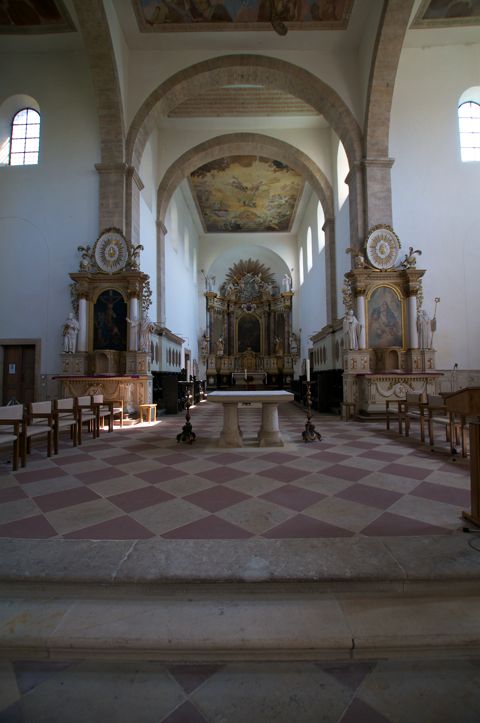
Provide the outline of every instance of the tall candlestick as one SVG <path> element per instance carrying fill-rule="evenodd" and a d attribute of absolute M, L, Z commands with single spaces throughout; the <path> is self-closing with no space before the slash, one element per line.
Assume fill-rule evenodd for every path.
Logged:
<path fill-rule="evenodd" d="M 307 382 L 310 382 L 310 360 L 311 359 L 307 358 L 306 363 L 306 378 Z"/>

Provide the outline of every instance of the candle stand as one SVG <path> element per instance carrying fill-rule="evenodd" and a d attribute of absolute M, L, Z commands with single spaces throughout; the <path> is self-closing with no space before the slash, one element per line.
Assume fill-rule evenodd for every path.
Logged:
<path fill-rule="evenodd" d="M 183 399 L 183 407 L 186 411 L 186 423 L 183 425 L 182 430 L 176 437 L 178 444 L 180 441 L 191 444 L 196 440 L 196 435 L 193 431 L 192 425 L 190 421 L 190 408 L 193 398 L 192 391 L 190 383 L 185 383 Z"/>
<path fill-rule="evenodd" d="M 302 437 L 305 442 L 312 442 L 317 440 L 320 441 L 321 439 L 321 434 L 315 430 L 315 426 L 311 420 L 312 416 L 311 407 L 311 381 L 307 381 L 302 383 L 306 385 L 306 396 L 307 418 L 304 431 L 302 433 Z"/>

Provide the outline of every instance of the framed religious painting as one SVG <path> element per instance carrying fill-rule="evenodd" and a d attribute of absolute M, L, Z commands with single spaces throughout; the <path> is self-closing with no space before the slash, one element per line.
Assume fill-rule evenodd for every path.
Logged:
<path fill-rule="evenodd" d="M 403 320 L 402 299 L 393 287 L 383 285 L 373 288 L 367 300 L 367 315 L 368 347 L 373 348 L 403 347 Z"/>

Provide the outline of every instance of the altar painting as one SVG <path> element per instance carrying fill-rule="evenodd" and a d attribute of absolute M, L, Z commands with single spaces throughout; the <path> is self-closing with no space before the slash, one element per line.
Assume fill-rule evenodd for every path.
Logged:
<path fill-rule="evenodd" d="M 402 305 L 400 299 L 392 288 L 385 286 L 379 286 L 373 290 L 368 301 L 368 346 L 372 348 L 403 347 L 402 328 Z"/>
<path fill-rule="evenodd" d="M 243 353 L 247 351 L 252 351 L 257 353 L 261 352 L 260 330 L 260 321 L 254 314 L 245 314 L 239 318 L 238 325 L 238 353 Z"/>
<path fill-rule="evenodd" d="M 206 164 L 195 170 L 190 176 L 190 185 L 198 206 L 205 230 L 210 233 L 221 232 L 288 232 L 291 228 L 295 212 L 304 184 L 303 177 L 281 161 L 255 156 L 232 156 L 219 159 Z"/>
<path fill-rule="evenodd" d="M 93 344 L 94 350 L 108 349 L 113 350 L 122 351 L 126 350 L 127 323 L 126 317 L 127 315 L 127 306 L 123 298 L 122 294 L 114 289 L 108 289 L 100 294 L 94 306 L 94 340 Z"/>

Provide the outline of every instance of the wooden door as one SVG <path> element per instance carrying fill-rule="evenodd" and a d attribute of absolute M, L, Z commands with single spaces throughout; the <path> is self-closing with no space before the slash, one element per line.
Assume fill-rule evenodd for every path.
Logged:
<path fill-rule="evenodd" d="M 4 347 L 3 397 L 3 404 L 7 404 L 13 397 L 19 403 L 27 404 L 35 400 L 35 345 L 9 345 Z"/>

